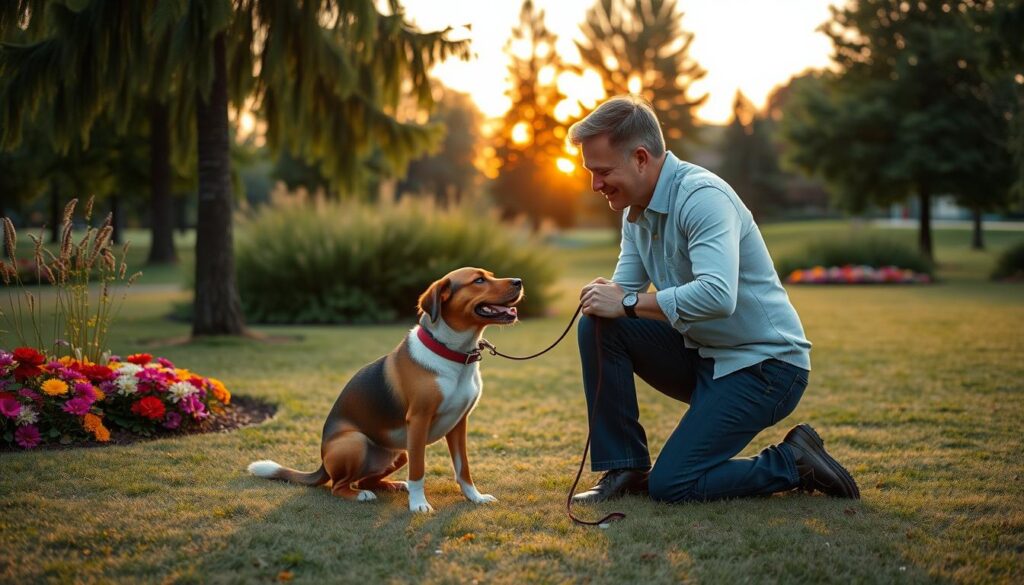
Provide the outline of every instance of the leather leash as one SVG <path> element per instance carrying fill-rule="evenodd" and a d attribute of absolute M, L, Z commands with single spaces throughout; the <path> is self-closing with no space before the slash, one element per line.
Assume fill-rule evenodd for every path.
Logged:
<path fill-rule="evenodd" d="M 589 411 L 588 416 L 588 434 L 578 470 L 566 500 L 566 513 L 573 522 L 581 525 L 607 527 L 608 522 L 624 519 L 626 515 L 620 512 L 612 512 L 598 520 L 592 521 L 583 520 L 574 515 L 572 509 L 574 495 L 583 471 L 591 443 L 593 411 Z M 513 360 L 527 360 L 535 358 L 549 351 L 559 344 L 566 336 L 582 310 L 582 302 L 577 308 L 568 325 L 559 338 L 547 348 L 529 356 L 510 356 L 497 351 L 496 347 L 484 338 L 479 341 L 479 349 L 488 351 L 493 355 Z M 594 397 L 594 409 L 595 411 L 600 392 L 602 381 L 602 361 L 600 339 L 601 320 L 595 320 L 598 355 L 597 385 Z"/>

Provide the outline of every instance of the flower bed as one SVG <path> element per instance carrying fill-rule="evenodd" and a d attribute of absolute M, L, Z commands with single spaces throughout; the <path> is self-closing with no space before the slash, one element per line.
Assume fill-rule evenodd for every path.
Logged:
<path fill-rule="evenodd" d="M 33 348 L 19 347 L 12 353 L 0 349 L 0 438 L 5 444 L 30 449 L 47 442 L 71 443 L 79 441 L 108 442 L 111 436 L 111 428 L 143 436 L 189 429 L 197 426 L 212 415 L 223 414 L 231 399 L 230 393 L 221 381 L 175 367 L 169 360 L 145 354 L 135 354 L 123 359 L 113 356 L 104 365 L 69 357 L 49 358 Z"/>
<path fill-rule="evenodd" d="M 826 268 L 822 266 L 816 266 L 812 268 L 794 270 L 785 278 L 785 283 L 816 284 L 907 284 L 930 283 L 932 278 L 927 274 L 891 266 L 876 268 L 869 266 L 844 265 Z"/>

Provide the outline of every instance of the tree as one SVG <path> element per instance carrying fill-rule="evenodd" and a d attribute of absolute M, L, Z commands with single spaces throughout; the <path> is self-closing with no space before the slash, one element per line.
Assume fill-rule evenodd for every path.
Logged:
<path fill-rule="evenodd" d="M 443 206 L 451 202 L 458 204 L 480 176 L 475 164 L 482 139 L 480 135 L 481 114 L 467 95 L 446 89 L 431 119 L 445 128 L 445 138 L 438 152 L 412 162 L 405 177 L 398 187 L 399 194 L 406 192 L 417 193 L 427 191 L 432 193 L 436 202 Z"/>
<path fill-rule="evenodd" d="M 513 106 L 505 115 L 495 139 L 496 157 L 500 164 L 499 173 L 491 191 L 504 216 L 509 217 L 522 213 L 531 219 L 536 230 L 546 218 L 562 226 L 570 226 L 575 217 L 578 183 L 569 180 L 566 170 L 571 171 L 565 150 L 567 126 L 555 117 L 555 106 L 564 99 L 556 84 L 557 75 L 567 69 L 555 51 L 556 36 L 544 25 L 544 11 L 535 10 L 531 1 L 525 0 L 522 6 L 519 25 L 515 28 L 507 47 L 512 56 L 509 71 L 512 86 L 508 93 Z"/>
<path fill-rule="evenodd" d="M 741 92 L 737 91 L 733 108 L 733 118 L 727 129 L 722 147 L 723 163 L 721 171 L 722 177 L 730 183 L 756 218 L 760 219 L 781 205 L 783 194 L 783 177 L 778 165 L 778 158 L 771 140 L 766 120 L 758 113 L 755 107 Z"/>
<path fill-rule="evenodd" d="M 229 100 L 239 109 L 251 99 L 268 123 L 268 139 L 276 148 L 284 144 L 309 160 L 320 160 L 330 178 L 348 185 L 358 184 L 368 157 L 377 152 L 388 169 L 397 172 L 439 138 L 440 128 L 399 123 L 389 113 L 406 81 L 424 108 L 431 102 L 426 73 L 434 62 L 454 55 L 467 56 L 467 43 L 447 41 L 448 30 L 423 34 L 407 24 L 396 0 L 386 4 L 392 13 L 383 15 L 371 0 L 272 1 L 268 0 L 151 0 L 139 3 L 98 0 L 48 4 L 42 0 L 22 0 L 0 11 L 0 27 L 26 22 L 32 31 L 36 20 L 56 16 L 78 24 L 72 41 L 56 36 L 22 47 L 5 47 L 0 56 L 0 72 L 13 71 L 2 97 L 19 97 L 0 113 L 5 142 L 16 142 L 23 118 L 42 95 L 51 109 L 68 118 L 73 132 L 87 127 L 103 108 L 129 109 L 143 84 L 168 91 L 172 127 L 187 136 L 194 128 L 199 184 L 193 335 L 239 334 L 244 331 L 233 266 L 228 112 Z M 61 80 L 51 64 L 61 61 L 62 71 L 99 73 Z M 60 108 L 70 95 L 83 98 L 67 116 Z M 81 59 L 81 47 L 99 47 Z M 150 47 L 166 47 L 166 52 L 143 50 Z"/>
<path fill-rule="evenodd" d="M 580 26 L 586 40 L 577 44 L 584 66 L 601 73 L 606 94 L 611 96 L 629 93 L 641 94 L 654 106 L 663 125 L 667 147 L 683 159 L 688 153 L 687 143 L 696 142 L 697 126 L 695 112 L 708 98 L 707 94 L 694 98 L 687 97 L 692 84 L 706 76 L 706 71 L 688 56 L 694 34 L 682 29 L 683 13 L 679 11 L 675 0 L 599 0 L 587 12 L 586 21 Z"/>
<path fill-rule="evenodd" d="M 821 85 L 807 84 L 797 94 L 783 121 L 784 132 L 794 161 L 807 171 L 820 173 L 834 185 L 849 208 L 859 210 L 871 203 L 882 204 L 901 201 L 916 192 L 920 209 L 919 249 L 926 257 L 933 258 L 930 211 L 933 195 L 952 192 L 986 207 L 1002 199 L 1008 191 L 1000 178 L 1005 173 L 990 163 L 1009 160 L 1005 114 L 985 96 L 992 93 L 981 73 L 980 39 L 984 36 L 976 30 L 971 16 L 990 10 L 992 5 L 967 1 L 954 2 L 934 0 L 911 3 L 894 0 L 865 0 L 840 8 L 830 8 L 833 18 L 822 27 L 834 42 L 836 73 L 823 75 Z"/>

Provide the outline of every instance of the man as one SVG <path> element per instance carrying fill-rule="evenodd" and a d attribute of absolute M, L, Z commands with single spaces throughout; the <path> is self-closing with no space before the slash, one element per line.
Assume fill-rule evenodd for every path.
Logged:
<path fill-rule="evenodd" d="M 582 288 L 579 345 L 592 434 L 592 470 L 606 472 L 595 487 L 574 497 L 577 502 L 595 503 L 629 493 L 648 493 L 653 499 L 672 503 L 769 494 L 799 488 L 845 498 L 859 498 L 859 491 L 851 475 L 826 452 L 819 436 L 808 424 L 796 425 L 780 444 L 768 447 L 752 458 L 733 458 L 760 432 L 794 411 L 808 382 L 811 345 L 777 275 L 760 232 L 747 208 L 728 184 L 710 172 L 667 153 L 659 123 L 651 105 L 637 96 L 621 96 L 608 100 L 569 130 L 569 140 L 582 149 L 584 165 L 592 175 L 592 189 L 603 194 L 613 210 L 624 212 L 620 255 L 611 281 L 599 278 Z M 663 393 L 690 405 L 651 469 L 645 431 L 639 422 L 634 373 Z M 646 292 L 652 282 L 657 292 Z"/>

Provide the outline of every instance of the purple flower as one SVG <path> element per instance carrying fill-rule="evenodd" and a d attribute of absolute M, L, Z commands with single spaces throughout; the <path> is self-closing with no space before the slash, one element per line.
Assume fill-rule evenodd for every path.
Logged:
<path fill-rule="evenodd" d="M 80 379 L 83 375 L 71 369 L 64 366 L 59 362 L 55 361 L 51 361 L 46 365 L 50 373 L 66 381 L 70 381 Z"/>
<path fill-rule="evenodd" d="M 168 429 L 177 429 L 180 425 L 182 419 L 181 415 L 176 412 L 168 410 L 165 416 L 163 426 Z"/>
<path fill-rule="evenodd" d="M 169 369 L 176 369 L 173 363 L 165 358 L 159 357 L 156 361 L 162 366 Z"/>
<path fill-rule="evenodd" d="M 63 405 L 62 409 L 63 411 L 76 416 L 83 416 L 89 412 L 92 401 L 82 397 L 77 397 L 69 400 Z"/>
<path fill-rule="evenodd" d="M 0 414 L 1 414 L 9 418 L 15 418 L 21 413 L 21 405 L 18 400 L 8 395 L 8 397 L 0 398 Z"/>
<path fill-rule="evenodd" d="M 96 394 L 93 385 L 88 382 L 80 382 L 75 385 L 75 392 L 77 396 L 88 400 L 90 404 L 96 400 Z"/>
<path fill-rule="evenodd" d="M 19 396 L 30 399 L 37 404 L 40 404 L 44 401 L 41 395 L 30 389 L 24 388 L 18 391 Z"/>
<path fill-rule="evenodd" d="M 14 437 L 17 444 L 24 449 L 29 449 L 33 448 L 39 444 L 41 439 L 39 431 L 35 425 L 25 425 L 17 428 L 14 434 Z"/>
<path fill-rule="evenodd" d="M 145 368 L 134 375 L 139 383 L 140 389 L 152 392 L 164 392 L 172 384 L 176 381 L 175 375 L 168 372 L 160 371 L 156 368 Z"/>
<path fill-rule="evenodd" d="M 117 392 L 118 388 L 115 381 L 105 381 L 100 384 L 100 389 L 104 394 L 108 396 Z"/>
<path fill-rule="evenodd" d="M 0 368 L 3 368 L 9 366 L 13 363 L 13 354 L 8 352 L 4 350 L 0 350 Z"/>
<path fill-rule="evenodd" d="M 196 394 L 191 394 L 179 400 L 179 407 L 185 412 L 191 414 L 194 419 L 200 420 L 206 418 L 208 414 L 204 403 L 198 398 Z"/>

